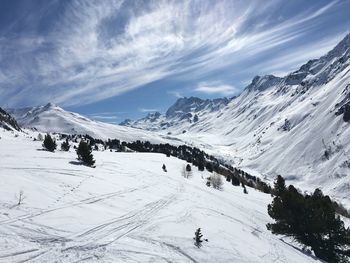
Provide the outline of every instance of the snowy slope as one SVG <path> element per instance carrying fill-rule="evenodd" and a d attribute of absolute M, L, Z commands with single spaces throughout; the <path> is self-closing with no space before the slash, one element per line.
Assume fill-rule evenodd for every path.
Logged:
<path fill-rule="evenodd" d="M 309 61 L 298 70 L 282 78 L 270 75 L 254 78 L 249 86 L 236 98 L 231 99 L 227 104 L 217 109 L 205 108 L 195 112 L 191 108 L 182 107 L 187 110 L 186 114 L 196 115 L 198 120 L 194 122 L 177 121 L 172 116 L 164 115 L 158 116 L 160 126 L 156 126 L 156 120 L 151 123 L 146 120 L 134 121 L 131 126 L 159 131 L 165 134 L 169 133 L 191 144 L 203 147 L 215 154 L 219 153 L 236 165 L 271 178 L 278 174 L 286 176 L 290 183 L 299 185 L 303 189 L 313 189 L 320 186 L 326 193 L 336 196 L 350 203 L 350 70 L 350 33 L 332 50 L 321 58 Z M 192 103 L 192 98 L 183 98 L 182 102 Z M 175 123 L 164 128 L 161 123 Z"/>
<path fill-rule="evenodd" d="M 271 200 L 270 196 L 248 188 L 249 195 L 243 194 L 242 189 L 226 183 L 222 192 L 205 186 L 205 178 L 209 173 L 194 171 L 193 178 L 187 179 L 180 176 L 184 161 L 158 154 L 101 152 L 94 152 L 97 167 L 95 169 L 76 164 L 74 152 L 42 152 L 40 142 L 33 140 L 20 133 L 18 138 L 9 132 L 0 131 L 1 136 L 0 143 L 0 177 L 0 262 L 176 262 L 286 262 L 291 263 L 318 262 L 314 257 L 304 254 L 287 240 L 283 240 L 267 231 L 265 225 L 271 220 L 267 214 L 267 205 Z M 200 249 L 194 246 L 193 239 L 194 232 L 197 227 L 202 227 L 204 238 L 210 239 Z M 16 194 L 23 190 L 25 197 L 23 204 L 16 206 Z M 161 168 L 163 163 L 167 165 L 168 173 L 164 173 Z"/>
<path fill-rule="evenodd" d="M 149 132 L 145 132 L 137 129 L 95 121 L 92 120 L 76 113 L 66 111 L 59 107 L 51 103 L 49 103 L 48 105 L 30 108 L 16 109 L 8 109 L 8 112 L 15 117 L 18 122 L 22 127 L 29 128 L 34 128 L 42 132 L 54 132 L 68 134 L 87 134 L 96 138 L 106 139 L 109 138 L 116 138 L 127 141 L 142 140 L 146 140 L 154 142 L 164 142 L 165 140 L 158 136 Z"/>

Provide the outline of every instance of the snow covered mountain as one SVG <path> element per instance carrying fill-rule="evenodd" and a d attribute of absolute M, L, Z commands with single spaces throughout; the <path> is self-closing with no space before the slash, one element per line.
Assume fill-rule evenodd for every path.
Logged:
<path fill-rule="evenodd" d="M 2 127 L 7 130 L 15 130 L 19 131 L 21 130 L 20 127 L 17 122 L 11 115 L 1 108 L 0 109 L 0 127 Z"/>
<path fill-rule="evenodd" d="M 219 107 L 192 107 L 202 100 L 194 98 L 187 98 L 179 99 L 169 110 L 165 115 L 153 116 L 136 121 L 130 121 L 124 125 L 171 134 L 189 143 L 201 146 L 215 153 L 219 152 L 238 166 L 255 171 L 266 176 L 273 177 L 277 174 L 283 174 L 292 184 L 297 184 L 304 189 L 310 189 L 321 186 L 325 192 L 344 199 L 349 202 L 350 188 L 350 33 L 332 50 L 320 58 L 312 60 L 303 65 L 296 71 L 291 73 L 284 77 L 276 77 L 272 75 L 254 77 L 252 81 L 238 97 L 227 100 L 220 100 Z"/>
<path fill-rule="evenodd" d="M 120 125 L 132 127 L 147 130 L 156 131 L 165 130 L 170 128 L 185 127 L 196 124 L 199 120 L 198 116 L 207 113 L 217 112 L 219 110 L 223 108 L 228 104 L 230 100 L 226 98 L 222 98 L 211 100 L 208 99 L 204 100 L 194 97 L 187 98 L 185 97 L 177 100 L 175 104 L 170 107 L 167 111 L 165 115 L 163 115 L 158 112 L 153 113 L 149 113 L 146 117 L 136 121 L 126 120 L 120 123 Z"/>
<path fill-rule="evenodd" d="M 95 169 L 82 165 L 77 165 L 75 150 L 51 152 L 39 150 L 42 142 L 31 139 L 36 136 L 36 132 L 28 131 L 28 135 L 19 132 L 17 138 L 10 132 L 0 131 L 0 168 L 1 172 L 0 211 L 0 262 L 60 262 L 64 263 L 83 262 L 220 262 L 295 263 L 322 262 L 314 257 L 303 252 L 300 247 L 289 239 L 274 235 L 266 229 L 266 223 L 272 221 L 267 213 L 267 205 L 272 199 L 270 195 L 248 188 L 248 194 L 244 194 L 240 186 L 233 186 L 225 180 L 222 192 L 206 186 L 206 178 L 210 173 L 193 169 L 193 176 L 187 179 L 180 175 L 186 162 L 163 154 L 139 153 L 119 153 L 107 151 L 94 151 L 96 165 Z M 195 230 L 202 227 L 203 238 L 208 239 L 200 248 L 195 247 L 193 239 Z M 24 198 L 18 206 L 18 197 L 21 192 Z M 161 169 L 163 163 L 167 168 L 167 174 Z"/>
<path fill-rule="evenodd" d="M 146 140 L 156 142 L 163 142 L 165 140 L 155 134 L 137 129 L 95 121 L 85 117 L 76 113 L 66 111 L 54 104 L 49 103 L 44 106 L 42 106 L 18 109 L 6 109 L 10 114 L 15 117 L 20 125 L 25 128 L 33 128 L 41 132 L 54 132 L 68 134 L 87 134 L 96 138 L 106 139 L 109 138 L 116 138 L 127 141 L 142 140 Z"/>

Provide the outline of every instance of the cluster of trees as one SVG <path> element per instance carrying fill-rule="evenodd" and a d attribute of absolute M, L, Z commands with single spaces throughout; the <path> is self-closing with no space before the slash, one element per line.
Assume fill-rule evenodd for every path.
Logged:
<path fill-rule="evenodd" d="M 92 152 L 91 144 L 81 139 L 77 148 L 76 151 L 79 160 L 80 160 L 85 164 L 89 166 L 93 167 L 95 161 L 93 157 Z M 51 152 L 53 152 L 56 150 L 57 146 L 55 139 L 52 138 L 50 134 L 46 134 L 43 143 L 43 147 L 47 150 Z M 61 137 L 66 139 L 62 142 L 61 146 L 61 150 L 64 151 L 69 151 L 70 147 L 69 140 L 69 136 L 63 136 Z M 40 138 L 37 139 L 40 140 Z"/>
<path fill-rule="evenodd" d="M 279 234 L 292 237 L 298 242 L 306 246 L 311 247 L 317 257 L 328 262 L 349 262 L 350 258 L 350 230 L 344 226 L 344 223 L 336 213 L 333 203 L 329 197 L 324 195 L 320 189 L 316 189 L 312 195 L 303 195 L 292 185 L 286 186 L 283 177 L 278 176 L 275 182 L 274 191 L 275 196 L 273 200 L 272 204 L 268 205 L 268 213 L 276 222 L 267 224 L 267 228 L 275 234 Z"/>

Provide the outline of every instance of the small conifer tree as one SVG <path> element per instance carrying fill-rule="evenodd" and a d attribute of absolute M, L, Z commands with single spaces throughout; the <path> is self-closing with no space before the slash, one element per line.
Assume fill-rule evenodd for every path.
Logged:
<path fill-rule="evenodd" d="M 201 228 L 198 228 L 195 232 L 195 237 L 193 239 L 195 240 L 195 244 L 199 249 L 202 245 L 202 241 L 203 243 L 202 238 L 203 236 L 201 232 Z"/>
<path fill-rule="evenodd" d="M 61 146 L 61 150 L 64 151 L 69 151 L 70 147 L 68 140 L 68 138 L 63 142 L 62 142 Z"/>
<path fill-rule="evenodd" d="M 43 144 L 43 147 L 49 151 L 52 152 L 54 152 L 57 146 L 55 140 L 53 140 L 51 136 L 48 133 L 45 137 Z"/>
<path fill-rule="evenodd" d="M 87 165 L 92 167 L 94 165 L 95 161 L 93 158 L 91 146 L 85 142 L 86 141 L 81 140 L 78 147 L 77 151 L 78 159 L 82 161 Z"/>

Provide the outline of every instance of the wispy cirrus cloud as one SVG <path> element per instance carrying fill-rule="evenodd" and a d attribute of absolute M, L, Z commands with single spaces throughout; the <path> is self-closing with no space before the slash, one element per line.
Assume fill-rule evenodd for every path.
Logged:
<path fill-rule="evenodd" d="M 272 74 L 283 77 L 284 76 L 299 68 L 303 64 L 307 62 L 308 60 L 318 58 L 326 54 L 331 48 L 335 47 L 338 42 L 344 37 L 344 33 L 333 36 L 332 38 L 326 38 L 321 40 L 316 43 L 307 44 L 300 47 L 297 47 L 290 52 L 281 56 L 269 59 L 268 61 L 262 62 L 248 69 L 241 70 L 243 71 L 250 71 L 252 70 L 256 72 L 256 74 Z"/>
<path fill-rule="evenodd" d="M 46 8 L 41 8 L 29 17 L 25 16 L 0 32 L 0 102 L 8 101 L 11 105 L 38 104 L 50 101 L 66 106 L 87 104 L 122 94 L 157 80 L 168 79 L 203 79 L 214 71 L 226 69 L 276 50 L 286 48 L 289 43 L 295 43 L 306 36 L 321 22 L 319 18 L 340 4 L 338 0 L 323 4 L 309 5 L 304 11 L 291 14 L 279 13 L 283 2 L 279 0 L 265 2 L 257 1 L 127 1 L 118 0 L 104 1 L 77 1 L 63 2 L 50 1 Z M 223 85 L 195 87 L 197 92 L 209 94 L 232 94 L 238 91 L 233 86 Z M 255 66 L 265 65 L 271 61 L 283 69 L 299 61 L 294 61 L 286 65 L 280 58 L 272 57 L 255 62 Z M 25 24 L 25 31 L 15 28 L 20 28 Z"/>

